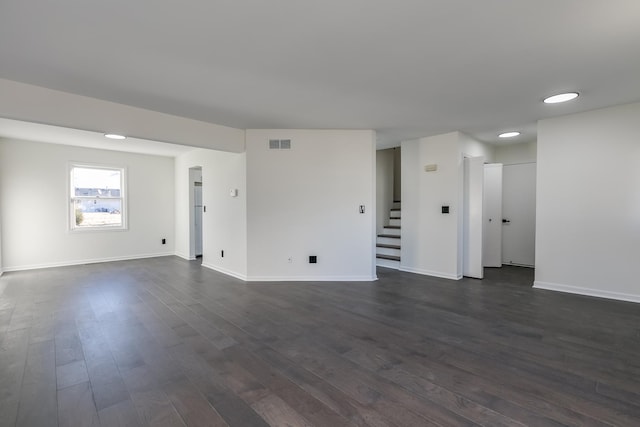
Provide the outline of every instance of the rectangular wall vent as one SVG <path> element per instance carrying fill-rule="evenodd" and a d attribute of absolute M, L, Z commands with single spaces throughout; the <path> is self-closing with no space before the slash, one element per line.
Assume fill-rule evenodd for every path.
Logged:
<path fill-rule="evenodd" d="M 281 139 L 283 140 L 275 139 L 270 139 L 269 142 L 269 149 L 291 149 L 291 140 L 289 139 Z"/>

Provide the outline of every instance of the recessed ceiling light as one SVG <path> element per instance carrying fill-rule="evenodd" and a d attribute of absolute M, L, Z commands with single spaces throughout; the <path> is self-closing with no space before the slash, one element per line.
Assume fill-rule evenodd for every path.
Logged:
<path fill-rule="evenodd" d="M 103 135 L 106 136 L 104 137 L 111 139 L 118 140 L 122 140 L 126 139 L 126 136 L 117 134 L 108 133 Z"/>
<path fill-rule="evenodd" d="M 515 137 L 520 135 L 520 132 L 516 131 L 512 131 L 510 132 L 505 132 L 498 135 L 499 138 L 510 138 Z"/>
<path fill-rule="evenodd" d="M 545 98 L 543 102 L 548 104 L 552 104 L 566 102 L 574 99 L 578 97 L 580 95 L 576 92 L 568 92 L 570 93 L 565 93 L 559 94 Z"/>

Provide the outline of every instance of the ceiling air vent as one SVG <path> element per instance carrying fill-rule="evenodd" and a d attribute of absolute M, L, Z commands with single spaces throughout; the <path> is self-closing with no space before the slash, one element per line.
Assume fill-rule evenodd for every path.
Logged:
<path fill-rule="evenodd" d="M 291 140 L 289 139 L 284 139 L 280 140 L 276 139 L 270 139 L 269 142 L 269 149 L 291 149 Z"/>

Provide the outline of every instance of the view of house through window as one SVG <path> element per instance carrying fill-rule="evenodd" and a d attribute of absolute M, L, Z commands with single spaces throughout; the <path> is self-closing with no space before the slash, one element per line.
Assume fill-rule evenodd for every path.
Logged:
<path fill-rule="evenodd" d="M 77 230 L 82 229 L 121 229 L 125 228 L 124 178 L 124 169 L 98 166 L 71 165 L 70 172 L 71 196 L 71 229 Z"/>

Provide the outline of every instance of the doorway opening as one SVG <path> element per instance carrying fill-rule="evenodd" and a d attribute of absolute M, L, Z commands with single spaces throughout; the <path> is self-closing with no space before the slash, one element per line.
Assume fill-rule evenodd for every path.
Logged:
<path fill-rule="evenodd" d="M 204 210 L 203 195 L 202 166 L 197 166 L 189 169 L 189 203 L 190 247 L 190 259 L 197 259 L 201 261 L 204 253 L 203 242 L 203 214 Z"/>

